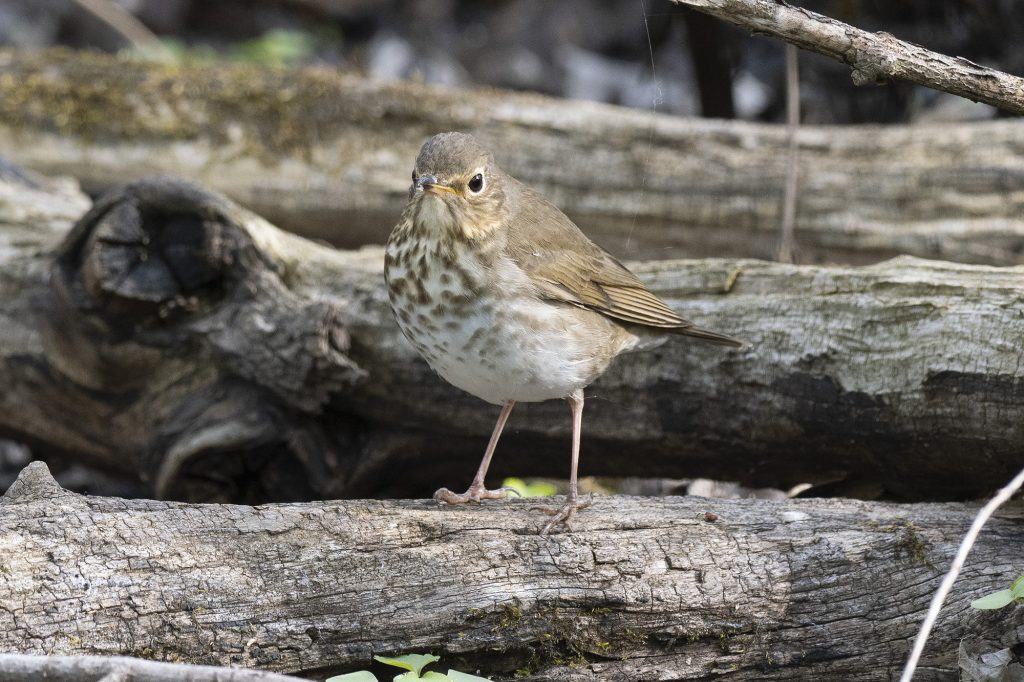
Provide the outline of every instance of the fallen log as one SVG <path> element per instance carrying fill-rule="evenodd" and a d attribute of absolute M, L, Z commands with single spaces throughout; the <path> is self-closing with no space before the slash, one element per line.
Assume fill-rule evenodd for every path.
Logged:
<path fill-rule="evenodd" d="M 37 454 L 60 453 L 148 480 L 158 496 L 256 502 L 359 495 L 427 496 L 440 485 L 460 485 L 474 468 L 493 422 L 495 408 L 461 393 L 433 375 L 396 329 L 384 292 L 380 248 L 338 252 L 281 231 L 248 211 L 195 185 L 160 178 L 120 188 L 100 200 L 58 244 L 53 231 L 39 230 L 1 248 L 0 252 L 0 436 L 28 442 Z M 660 295 L 694 322 L 751 340 L 755 348 L 737 352 L 674 339 L 654 351 L 624 356 L 587 392 L 582 467 L 585 475 L 703 477 L 785 489 L 794 484 L 836 482 L 900 499 L 953 499 L 984 494 L 1015 474 L 1024 437 L 1019 339 L 1024 337 L 1024 269 L 949 264 L 904 258 L 865 268 L 793 266 L 745 260 L 670 261 L 634 264 L 635 271 Z M 564 404 L 554 401 L 517 407 L 492 468 L 493 474 L 565 476 L 570 423 Z"/>
<path fill-rule="evenodd" d="M 445 666 L 504 679 L 518 674 L 533 680 L 651 680 L 882 679 L 897 672 L 928 602 L 975 509 L 957 503 L 902 505 L 824 499 L 788 501 L 600 497 L 574 521 L 575 531 L 542 538 L 536 532 L 543 519 L 524 499 L 454 509 L 420 501 L 353 501 L 259 506 L 203 505 L 81 496 L 60 489 L 41 463 L 32 463 L 0 503 L 0 598 L 0 652 L 133 656 L 155 660 L 239 666 L 320 678 L 336 672 L 366 667 L 376 655 L 429 652 L 441 655 Z M 1019 549 L 1024 541 L 1024 511 L 1018 506 L 999 511 L 979 540 L 927 648 L 919 680 L 956 680 L 960 642 L 990 652 L 1018 644 L 1024 611 L 972 612 L 968 601 L 1009 585 L 1019 571 Z"/>
<path fill-rule="evenodd" d="M 135 682 L 302 682 L 299 678 L 252 670 L 147 661 L 139 658 L 121 657 L 31 655 L 22 654 L 0 653 L 0 672 L 5 682 L 37 682 L 42 679 L 51 682 L 110 682 L 124 680 Z"/>
<path fill-rule="evenodd" d="M 684 119 L 615 107 L 491 90 L 464 91 L 406 83 L 381 83 L 323 69 L 269 70 L 241 66 L 159 65 L 86 53 L 52 51 L 29 54 L 0 52 L 0 150 L 23 165 L 45 173 L 77 177 L 91 192 L 161 172 L 191 178 L 225 193 L 287 229 L 349 248 L 383 241 L 403 205 L 413 158 L 425 137 L 454 128 L 479 135 L 509 172 L 549 195 L 601 244 L 623 257 L 638 259 L 721 256 L 771 258 L 775 248 L 786 174 L 787 134 L 783 127 L 733 121 Z M 799 170 L 796 239 L 802 261 L 868 263 L 903 254 L 965 262 L 1004 265 L 1024 263 L 1024 156 L 1018 120 L 954 125 L 802 127 L 797 131 Z"/>

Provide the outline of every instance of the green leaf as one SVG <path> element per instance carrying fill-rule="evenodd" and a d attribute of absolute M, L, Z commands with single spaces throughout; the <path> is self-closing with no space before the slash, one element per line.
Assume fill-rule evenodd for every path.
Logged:
<path fill-rule="evenodd" d="M 1015 580 L 1010 589 L 1013 597 L 1016 600 L 1024 600 L 1024 574 Z"/>
<path fill-rule="evenodd" d="M 415 677 L 407 679 L 415 679 L 420 676 L 422 670 L 425 666 L 440 660 L 438 656 L 427 654 L 408 654 L 401 656 L 392 658 L 379 656 L 374 656 L 374 659 L 381 663 L 401 668 L 415 673 Z"/>
<path fill-rule="evenodd" d="M 502 487 L 509 487 L 514 489 L 522 497 L 546 497 L 556 495 L 558 491 L 556 486 L 542 481 L 528 483 L 522 479 L 517 477 L 508 477 L 502 481 Z"/>
<path fill-rule="evenodd" d="M 976 609 L 999 609 L 1011 603 L 1014 599 L 1011 589 L 1005 589 L 987 595 L 971 602 L 971 606 Z"/>
<path fill-rule="evenodd" d="M 437 682 L 450 682 L 451 678 L 447 675 L 437 672 L 429 671 L 420 679 L 427 680 L 433 680 Z"/>
<path fill-rule="evenodd" d="M 453 682 L 492 682 L 489 679 L 449 669 L 447 677 Z"/>
<path fill-rule="evenodd" d="M 235 54 L 241 60 L 265 66 L 282 66 L 299 62 L 311 56 L 315 48 L 315 40 L 311 35 L 299 31 L 283 29 L 272 29 L 261 36 L 241 43 L 235 47 Z"/>
<path fill-rule="evenodd" d="M 378 681 L 375 675 L 369 671 L 364 670 L 336 676 L 329 678 L 324 682 L 378 682 Z"/>

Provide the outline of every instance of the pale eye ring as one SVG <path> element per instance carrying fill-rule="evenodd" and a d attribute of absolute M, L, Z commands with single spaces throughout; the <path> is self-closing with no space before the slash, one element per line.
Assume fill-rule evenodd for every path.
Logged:
<path fill-rule="evenodd" d="M 484 187 L 484 179 L 482 173 L 476 173 L 469 181 L 467 185 L 470 191 L 474 193 L 478 193 L 482 191 Z"/>

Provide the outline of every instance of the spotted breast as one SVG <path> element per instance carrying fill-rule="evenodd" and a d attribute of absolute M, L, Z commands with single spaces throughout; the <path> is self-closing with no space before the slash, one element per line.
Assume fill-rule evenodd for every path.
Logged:
<path fill-rule="evenodd" d="M 436 372 L 453 385 L 491 403 L 502 404 L 508 401 L 539 401 L 565 397 L 596 379 L 617 353 L 632 345 L 636 338 L 596 313 L 573 306 L 539 301 L 536 287 L 504 252 L 500 239 L 482 243 L 452 239 L 420 229 L 411 218 L 402 220 L 386 244 L 385 273 L 392 307 L 402 332 Z"/>

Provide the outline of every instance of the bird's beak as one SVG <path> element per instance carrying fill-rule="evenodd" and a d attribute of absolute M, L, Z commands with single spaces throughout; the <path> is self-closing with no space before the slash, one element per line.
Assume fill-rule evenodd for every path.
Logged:
<path fill-rule="evenodd" d="M 436 176 L 423 174 L 423 175 L 419 176 L 416 182 L 416 188 L 420 190 L 439 192 L 457 193 L 453 188 L 438 183 Z"/>

